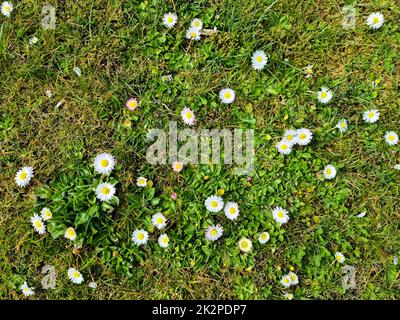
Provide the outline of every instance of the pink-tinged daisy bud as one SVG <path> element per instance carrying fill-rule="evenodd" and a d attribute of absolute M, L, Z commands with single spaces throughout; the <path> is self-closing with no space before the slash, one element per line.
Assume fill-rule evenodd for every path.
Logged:
<path fill-rule="evenodd" d="M 129 99 L 126 103 L 126 108 L 131 111 L 133 111 L 137 108 L 138 104 L 138 103 L 137 99 L 133 98 Z"/>

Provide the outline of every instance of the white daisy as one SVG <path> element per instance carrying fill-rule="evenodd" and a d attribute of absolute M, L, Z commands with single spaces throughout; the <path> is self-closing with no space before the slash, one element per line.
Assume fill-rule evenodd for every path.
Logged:
<path fill-rule="evenodd" d="M 292 293 L 285 293 L 284 295 L 284 299 L 285 298 L 288 300 L 292 300 L 294 297 Z"/>
<path fill-rule="evenodd" d="M 325 178 L 329 180 L 335 178 L 337 172 L 335 167 L 332 165 L 329 165 L 325 166 L 325 167 L 323 172 L 325 177 Z"/>
<path fill-rule="evenodd" d="M 109 201 L 114 195 L 116 191 L 115 186 L 109 183 L 100 183 L 96 188 L 95 193 L 96 191 L 96 197 L 101 201 Z"/>
<path fill-rule="evenodd" d="M 291 280 L 291 285 L 297 285 L 299 283 L 298 276 L 293 272 L 289 272 L 289 274 L 288 274 Z"/>
<path fill-rule="evenodd" d="M 313 65 L 307 65 L 304 69 L 304 73 L 306 78 L 308 78 L 312 77 L 313 73 Z"/>
<path fill-rule="evenodd" d="M 84 280 L 83 276 L 82 275 L 77 269 L 73 268 L 69 268 L 67 272 L 69 278 L 73 283 L 78 284 L 82 283 Z"/>
<path fill-rule="evenodd" d="M 148 240 L 148 236 L 149 238 L 148 232 L 143 229 L 136 229 L 132 234 L 132 241 L 139 246 L 140 245 L 146 244 Z"/>
<path fill-rule="evenodd" d="M 39 39 L 35 36 L 33 36 L 33 37 L 29 39 L 29 44 L 32 45 L 36 44 L 37 43 Z"/>
<path fill-rule="evenodd" d="M 224 212 L 227 218 L 231 220 L 236 220 L 238 216 L 240 211 L 237 203 L 235 202 L 227 202 L 224 209 Z"/>
<path fill-rule="evenodd" d="M 289 274 L 285 275 L 284 275 L 281 280 L 281 284 L 285 287 L 287 288 L 291 286 L 292 282 L 291 283 L 291 278 Z"/>
<path fill-rule="evenodd" d="M 183 168 L 183 162 L 176 161 L 172 163 L 172 167 L 174 172 L 180 172 Z"/>
<path fill-rule="evenodd" d="M 35 231 L 39 233 L 41 235 L 45 233 L 46 233 L 46 228 L 44 223 L 41 217 L 39 216 L 35 213 L 34 215 L 30 220 L 33 227 Z"/>
<path fill-rule="evenodd" d="M 235 98 L 235 93 L 232 89 L 228 88 L 224 88 L 226 89 L 222 89 L 219 93 L 219 96 L 222 102 L 226 104 L 229 104 L 233 102 Z"/>
<path fill-rule="evenodd" d="M 41 210 L 41 218 L 45 221 L 51 220 L 52 218 L 52 214 L 51 210 L 45 207 Z"/>
<path fill-rule="evenodd" d="M 290 219 L 287 210 L 281 207 L 275 207 L 272 212 L 273 219 L 277 222 L 283 224 L 287 223 L 289 220 Z"/>
<path fill-rule="evenodd" d="M 218 196 L 209 196 L 205 201 L 205 205 L 207 210 L 211 212 L 218 212 L 222 210 L 224 206 L 224 203 L 222 198 Z"/>
<path fill-rule="evenodd" d="M 258 240 L 260 244 L 264 244 L 268 242 L 270 240 L 270 236 L 268 232 L 264 231 L 266 232 L 262 232 L 259 237 Z"/>
<path fill-rule="evenodd" d="M 169 236 L 168 238 L 167 234 L 161 234 L 158 239 L 158 244 L 163 248 L 167 248 L 169 244 Z"/>
<path fill-rule="evenodd" d="M 335 255 L 335 260 L 340 263 L 342 263 L 346 260 L 345 259 L 344 255 L 340 252 L 336 252 Z"/>
<path fill-rule="evenodd" d="M 92 289 L 96 289 L 97 287 L 97 283 L 93 281 L 92 281 L 88 284 L 88 288 L 89 287 Z"/>
<path fill-rule="evenodd" d="M 77 235 L 75 229 L 72 227 L 68 227 L 70 228 L 67 228 L 64 234 L 65 235 L 63 236 L 69 240 L 74 241 L 76 239 Z"/>
<path fill-rule="evenodd" d="M 318 101 L 324 104 L 327 103 L 332 99 L 333 95 L 332 91 L 331 91 L 326 87 L 322 87 L 318 93 L 317 92 Z"/>
<path fill-rule="evenodd" d="M 367 19 L 367 24 L 370 29 L 378 29 L 382 26 L 384 22 L 384 15 L 378 12 L 373 12 L 375 13 L 370 14 Z"/>
<path fill-rule="evenodd" d="M 302 146 L 308 145 L 311 141 L 313 136 L 312 132 L 309 129 L 303 128 L 297 130 L 296 140 L 297 144 L 301 145 Z"/>
<path fill-rule="evenodd" d="M 147 184 L 147 179 L 144 177 L 138 177 L 137 180 L 137 186 L 141 187 L 145 187 Z"/>
<path fill-rule="evenodd" d="M 111 154 L 107 153 L 101 153 L 96 156 L 94 160 L 94 167 L 96 172 L 102 174 L 106 174 L 106 175 L 110 174 L 113 169 L 114 169 L 115 163 L 115 159 Z"/>
<path fill-rule="evenodd" d="M 163 17 L 163 23 L 167 28 L 171 28 L 176 24 L 178 19 L 176 14 L 170 13 L 165 13 Z"/>
<path fill-rule="evenodd" d="M 363 113 L 363 120 L 368 123 L 374 123 L 378 120 L 380 116 L 380 112 L 377 110 L 368 110 Z"/>
<path fill-rule="evenodd" d="M 336 127 L 339 131 L 343 133 L 347 131 L 348 127 L 347 120 L 343 119 L 342 119 L 337 123 Z"/>
<path fill-rule="evenodd" d="M 223 227 L 219 224 L 216 225 L 208 226 L 206 230 L 205 236 L 207 240 L 211 241 L 215 241 L 219 239 L 222 236 L 223 232 Z"/>
<path fill-rule="evenodd" d="M 239 241 L 238 243 L 239 249 L 243 252 L 247 253 L 248 252 L 252 249 L 252 242 L 248 238 L 242 237 Z"/>
<path fill-rule="evenodd" d="M 192 20 L 190 24 L 190 27 L 193 28 L 200 30 L 201 30 L 203 26 L 203 22 L 200 19 L 196 18 Z"/>
<path fill-rule="evenodd" d="M 181 112 L 181 117 L 184 122 L 185 123 L 191 126 L 192 125 L 194 124 L 195 120 L 195 116 L 193 112 L 190 108 L 186 108 L 186 106 Z"/>
<path fill-rule="evenodd" d="M 186 32 L 186 38 L 190 40 L 192 39 L 196 41 L 200 40 L 201 36 L 201 30 L 196 28 L 190 27 Z"/>
<path fill-rule="evenodd" d="M 30 181 L 33 176 L 33 167 L 27 166 L 28 167 L 24 167 L 18 171 L 15 177 L 16 184 L 20 187 L 24 187 L 28 185 Z"/>
<path fill-rule="evenodd" d="M 388 145 L 395 145 L 397 144 L 399 139 L 397 133 L 392 131 L 390 131 L 386 133 L 384 137 L 385 137 L 385 140 Z"/>
<path fill-rule="evenodd" d="M 22 291 L 23 295 L 27 297 L 33 295 L 34 293 L 33 286 L 32 288 L 28 286 L 27 282 L 26 281 L 21 285 L 20 290 Z"/>
<path fill-rule="evenodd" d="M 393 258 L 393 263 L 394 265 L 398 265 L 398 258 L 399 257 L 395 256 Z"/>
<path fill-rule="evenodd" d="M 152 216 L 152 222 L 155 227 L 160 230 L 164 228 L 166 225 L 167 220 L 165 216 L 164 215 L 160 213 L 157 213 Z"/>
<path fill-rule="evenodd" d="M 287 141 L 293 145 L 297 143 L 297 130 L 289 129 L 284 132 L 284 134 L 283 138 L 287 140 Z"/>
<path fill-rule="evenodd" d="M 1 11 L 4 16 L 9 17 L 10 17 L 10 15 L 13 9 L 13 7 L 12 3 L 6 1 L 2 3 L 1 7 Z"/>
<path fill-rule="evenodd" d="M 260 50 L 256 50 L 258 51 L 255 51 L 252 57 L 252 65 L 253 69 L 258 70 L 262 70 L 268 62 L 268 58 L 264 52 Z"/>
<path fill-rule="evenodd" d="M 292 150 L 292 146 L 293 144 L 286 139 L 284 137 L 276 146 L 278 152 L 284 155 L 286 155 L 290 154 Z"/>

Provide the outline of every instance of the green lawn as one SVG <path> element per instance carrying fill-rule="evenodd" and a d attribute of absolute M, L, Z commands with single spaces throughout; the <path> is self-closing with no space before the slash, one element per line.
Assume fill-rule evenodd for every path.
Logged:
<path fill-rule="evenodd" d="M 344 29 L 342 7 L 352 1 L 269 0 L 161 1 L 77 0 L 52 2 L 56 9 L 56 29 L 44 30 L 41 25 L 43 2 L 12 0 L 14 7 L 10 17 L 0 17 L 0 299 L 24 299 L 19 286 L 25 281 L 36 290 L 31 299 L 281 299 L 287 291 L 297 299 L 400 299 L 399 266 L 392 260 L 400 254 L 400 171 L 393 167 L 400 162 L 400 144 L 389 146 L 383 137 L 387 131 L 400 132 L 399 60 L 400 44 L 400 6 L 396 0 L 361 1 L 357 6 L 355 29 Z M 146 134 L 150 128 L 167 129 L 169 120 L 177 121 L 179 129 L 187 128 L 179 115 L 184 107 L 192 108 L 196 117 L 195 128 L 233 128 L 254 129 L 256 162 L 252 179 L 233 174 L 233 167 L 225 165 L 188 165 L 179 173 L 173 172 L 171 165 L 152 165 L 146 162 Z M 276 146 L 287 129 L 304 127 L 313 131 L 313 140 L 306 146 L 296 146 L 289 155 L 278 154 Z M 236 221 L 227 220 L 223 212 L 211 213 L 204 206 L 205 199 L 217 193 L 240 206 L 240 215 Z M 93 169 L 93 157 L 102 152 L 112 153 L 116 160 L 116 167 L 109 178 L 100 177 Z M 166 230 L 171 242 L 167 250 L 156 243 L 160 232 L 151 225 L 151 215 L 160 211 L 169 219 Z M 116 183 L 116 196 L 110 204 L 98 202 L 93 191 L 101 178 Z M 53 217 L 44 236 L 35 232 L 29 220 L 45 206 L 51 208 Z M 193 18 L 202 19 L 205 29 L 217 28 L 217 32 L 195 41 L 186 39 L 186 32 Z M 79 249 L 62 235 L 66 226 L 86 217 L 92 207 L 98 216 L 77 227 Z M 43 290 L 41 269 L 44 264 L 54 265 L 56 273 L 57 289 Z M 33 166 L 35 175 L 27 187 L 18 187 L 13 178 L 23 166 Z M 356 267 L 356 289 L 342 288 L 342 267 L 347 264 Z M 251 58 L 255 50 L 263 50 L 270 59 L 262 71 L 252 70 Z M 224 235 L 213 243 L 205 238 L 206 226 L 219 223 L 224 226 Z M 366 23 L 367 15 L 380 11 L 386 19 L 381 29 L 371 30 Z M 130 238 L 136 228 L 146 229 L 151 237 L 146 245 L 138 247 Z M 272 209 L 276 206 L 287 208 L 290 218 L 288 223 L 280 225 L 272 219 Z M 222 104 L 218 96 L 220 89 L 231 87 L 237 95 L 233 104 Z M 291 270 L 297 274 L 300 283 L 284 289 L 280 279 Z M 318 103 L 317 94 L 321 87 L 331 88 L 334 98 L 327 104 Z M 67 270 L 73 266 L 83 274 L 84 282 L 77 286 L 68 279 Z M 163 14 L 176 12 L 179 22 L 168 30 L 162 23 Z M 376 123 L 367 123 L 362 120 L 363 111 L 377 109 L 381 116 Z M 243 236 L 253 241 L 250 253 L 241 253 L 237 244 Z M 321 172 L 328 163 L 336 166 L 337 176 L 327 181 Z M 125 102 L 133 96 L 140 100 L 136 111 L 125 109 Z M 340 119 L 348 120 L 348 130 L 342 134 L 335 126 Z M 267 230 L 272 238 L 265 244 L 258 243 L 258 235 Z M 143 189 L 135 184 L 139 176 L 147 177 L 148 185 Z M 346 259 L 343 265 L 335 261 L 335 252 L 342 252 Z M 313 77 L 306 78 L 304 72 L 306 65 L 313 65 Z M 88 288 L 90 280 L 97 283 L 97 289 Z M 37 44 L 28 44 L 34 35 L 38 38 Z M 74 71 L 75 66 L 81 69 L 80 78 Z M 370 83 L 380 80 L 375 89 Z M 356 216 L 366 211 L 365 218 Z M 171 82 L 164 79 L 172 74 Z"/>

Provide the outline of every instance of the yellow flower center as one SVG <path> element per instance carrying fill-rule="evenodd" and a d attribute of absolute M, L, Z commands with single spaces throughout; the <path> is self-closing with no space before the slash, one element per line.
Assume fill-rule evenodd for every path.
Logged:
<path fill-rule="evenodd" d="M 379 22 L 379 18 L 378 17 L 374 17 L 373 19 L 373 23 L 375 23 L 375 24 Z"/>
<path fill-rule="evenodd" d="M 175 168 L 176 170 L 180 170 L 182 167 L 180 163 L 176 163 L 178 164 L 175 164 Z"/>
<path fill-rule="evenodd" d="M 262 241 L 263 240 L 267 239 L 267 236 L 264 232 L 261 236 Z"/>
<path fill-rule="evenodd" d="M 306 73 L 308 74 L 312 74 L 312 69 L 308 67 L 306 69 Z"/>
<path fill-rule="evenodd" d="M 45 212 L 45 216 L 47 217 L 51 217 L 52 215 L 51 211 L 50 210 L 46 210 Z"/>
<path fill-rule="evenodd" d="M 329 167 L 326 171 L 326 172 L 329 176 L 332 172 L 332 171 Z"/>
<path fill-rule="evenodd" d="M 393 135 L 389 135 L 388 139 L 390 140 L 388 141 L 394 141 L 394 139 L 395 139 Z"/>
<path fill-rule="evenodd" d="M 194 24 L 195 27 L 197 27 L 201 24 L 200 23 L 199 21 L 195 21 Z"/>
<path fill-rule="evenodd" d="M 321 96 L 324 100 L 327 96 L 327 92 L 322 92 L 321 95 Z"/>
<path fill-rule="evenodd" d="M 42 223 L 38 220 L 36 221 L 35 222 L 35 226 L 40 229 L 42 227 Z"/>
<path fill-rule="evenodd" d="M 210 232 L 210 233 L 212 236 L 216 236 L 217 234 L 217 230 L 216 229 L 212 229 Z"/>
<path fill-rule="evenodd" d="M 162 239 L 162 241 L 164 244 L 168 243 L 168 239 L 169 238 L 165 237 Z"/>
<path fill-rule="evenodd" d="M 134 100 L 133 100 L 128 103 L 130 104 L 128 104 L 131 109 L 133 109 L 137 107 L 137 102 Z"/>
<path fill-rule="evenodd" d="M 6 12 L 9 12 L 10 10 L 10 6 L 6 5 L 4 8 Z"/>
<path fill-rule="evenodd" d="M 214 200 L 212 202 L 211 200 L 211 205 L 214 209 L 215 208 L 218 206 L 218 202 Z"/>
<path fill-rule="evenodd" d="M 27 173 L 26 172 L 22 172 L 20 175 L 20 179 L 25 180 L 27 177 Z"/>
<path fill-rule="evenodd" d="M 111 191 L 110 188 L 106 187 L 104 187 L 102 188 L 102 192 L 104 195 L 108 195 L 110 192 Z"/>
<path fill-rule="evenodd" d="M 190 119 L 192 118 L 192 113 L 191 112 L 187 112 L 186 115 L 187 118 Z"/>
<path fill-rule="evenodd" d="M 172 23 L 173 22 L 173 18 L 172 17 L 168 17 L 167 21 L 168 23 Z"/>
<path fill-rule="evenodd" d="M 294 135 L 291 134 L 287 135 L 287 140 L 289 140 L 289 141 L 293 140 L 293 136 Z"/>
<path fill-rule="evenodd" d="M 284 144 L 281 146 L 282 150 L 285 150 L 289 147 L 285 144 Z"/>
<path fill-rule="evenodd" d="M 79 278 L 80 274 L 76 271 L 73 272 L 73 277 L 75 278 Z"/>
<path fill-rule="evenodd" d="M 372 112 L 371 111 L 368 115 L 369 118 L 373 118 L 374 117 L 374 113 Z"/>
<path fill-rule="evenodd" d="M 71 238 L 75 237 L 75 232 L 73 228 L 69 228 L 67 232 L 68 236 Z"/>
<path fill-rule="evenodd" d="M 107 167 L 109 165 L 109 161 L 106 159 L 104 159 L 100 161 L 100 165 L 103 167 Z"/>
<path fill-rule="evenodd" d="M 144 238 L 144 234 L 143 233 L 139 233 L 138 235 L 138 239 L 141 240 L 145 239 Z"/>
<path fill-rule="evenodd" d="M 195 32 L 191 32 L 190 34 L 191 38 L 192 38 L 196 37 L 196 33 Z"/>
<path fill-rule="evenodd" d="M 226 92 L 224 95 L 225 98 L 227 99 L 231 98 L 231 93 L 230 92 Z"/>
<path fill-rule="evenodd" d="M 300 139 L 302 140 L 306 138 L 308 136 L 304 133 L 301 133 L 299 136 Z"/>
<path fill-rule="evenodd" d="M 284 281 L 285 284 L 288 284 L 289 283 L 289 279 L 287 278 L 285 278 Z"/>
<path fill-rule="evenodd" d="M 247 241 L 242 241 L 241 246 L 244 250 L 245 249 L 248 248 L 248 244 Z"/>
<path fill-rule="evenodd" d="M 260 63 L 260 61 L 261 63 L 263 59 L 262 56 L 257 56 L 256 59 L 256 61 Z"/>
<path fill-rule="evenodd" d="M 229 210 L 230 214 L 235 214 L 236 213 L 236 209 L 233 207 L 232 206 Z"/>
<path fill-rule="evenodd" d="M 157 221 L 157 224 L 162 224 L 164 220 L 163 219 L 162 217 L 158 217 L 156 221 Z"/>
<path fill-rule="evenodd" d="M 283 218 L 284 216 L 284 215 L 283 211 L 279 211 L 277 214 L 277 215 L 279 218 Z"/>
<path fill-rule="evenodd" d="M 339 124 L 341 125 L 340 126 L 341 128 L 345 128 L 346 126 L 347 125 L 343 122 Z"/>

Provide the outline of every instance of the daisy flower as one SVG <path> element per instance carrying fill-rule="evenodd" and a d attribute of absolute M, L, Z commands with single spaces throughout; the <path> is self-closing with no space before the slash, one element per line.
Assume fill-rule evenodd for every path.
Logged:
<path fill-rule="evenodd" d="M 45 233 L 46 233 L 46 228 L 44 223 L 41 217 L 39 216 L 35 213 L 34 215 L 30 220 L 33 227 L 35 231 L 39 233 L 41 235 Z"/>
<path fill-rule="evenodd" d="M 52 213 L 49 208 L 44 207 L 41 211 L 41 218 L 45 221 L 51 220 L 52 218 Z"/>
<path fill-rule="evenodd" d="M 293 272 L 289 272 L 289 274 L 288 274 L 291 280 L 291 285 L 297 285 L 299 283 L 298 276 Z"/>
<path fill-rule="evenodd" d="M 265 51 L 258 50 L 254 52 L 252 58 L 252 65 L 253 69 L 258 70 L 262 70 L 268 62 L 268 58 L 264 52 Z"/>
<path fill-rule="evenodd" d="M 235 202 L 227 202 L 224 209 L 224 212 L 227 218 L 231 220 L 236 220 L 238 216 L 240 211 L 237 203 Z"/>
<path fill-rule="evenodd" d="M 148 240 L 148 232 L 143 229 L 136 229 L 132 234 L 132 241 L 139 246 L 140 245 L 146 244 Z"/>
<path fill-rule="evenodd" d="M 138 103 L 137 99 L 133 98 L 132 98 L 128 100 L 127 100 L 125 105 L 128 110 L 133 111 L 137 108 L 138 104 Z"/>
<path fill-rule="evenodd" d="M 329 180 L 335 178 L 337 172 L 335 167 L 332 165 L 327 165 L 324 169 L 323 173 L 324 173 L 325 178 Z"/>
<path fill-rule="evenodd" d="M 203 22 L 200 19 L 196 18 L 192 20 L 190 24 L 190 27 L 193 28 L 200 30 L 201 30 L 203 26 Z"/>
<path fill-rule="evenodd" d="M 219 224 L 215 225 L 214 225 L 207 227 L 205 235 L 206 239 L 210 241 L 215 241 L 219 239 L 222 236 L 223 232 L 223 227 Z"/>
<path fill-rule="evenodd" d="M 167 28 L 171 28 L 176 24 L 178 19 L 176 14 L 170 13 L 165 13 L 163 17 L 163 23 Z"/>
<path fill-rule="evenodd" d="M 382 26 L 384 22 L 384 15 L 378 12 L 373 12 L 375 13 L 370 14 L 367 19 L 367 24 L 370 29 L 378 29 Z"/>
<path fill-rule="evenodd" d="M 181 112 L 181 117 L 184 122 L 185 123 L 191 126 L 192 125 L 193 125 L 195 121 L 195 117 L 193 111 L 189 108 L 184 108 Z"/>
<path fill-rule="evenodd" d="M 264 231 L 266 232 L 262 232 L 259 237 L 258 240 L 260 244 L 264 244 L 270 240 L 270 236 L 268 232 Z"/>
<path fill-rule="evenodd" d="M 387 144 L 390 145 L 394 145 L 398 143 L 398 136 L 396 132 L 390 131 L 386 133 L 384 137 Z"/>
<path fill-rule="evenodd" d="M 302 146 L 308 145 L 311 141 L 313 136 L 312 132 L 309 129 L 303 128 L 297 130 L 297 138 L 296 140 L 297 144 L 301 145 Z"/>
<path fill-rule="evenodd" d="M 26 281 L 21 285 L 20 290 L 22 291 L 23 295 L 27 297 L 33 295 L 34 293 L 33 286 L 32 288 L 28 286 L 27 282 Z"/>
<path fill-rule="evenodd" d="M 191 27 L 186 31 L 186 38 L 190 40 L 192 39 L 196 41 L 200 40 L 201 34 L 201 33 L 200 29 L 195 28 Z"/>
<path fill-rule="evenodd" d="M 137 180 L 136 185 L 137 183 L 137 186 L 141 187 L 145 187 L 147 184 L 147 179 L 144 177 L 138 177 Z"/>
<path fill-rule="evenodd" d="M 290 154 L 292 150 L 292 146 L 293 144 L 288 141 L 288 140 L 284 138 L 276 145 L 278 152 L 284 155 L 286 155 Z"/>
<path fill-rule="evenodd" d="M 205 201 L 205 205 L 207 210 L 211 212 L 218 212 L 222 210 L 224 206 L 224 203 L 222 198 L 218 196 L 209 196 Z"/>
<path fill-rule="evenodd" d="M 343 133 L 347 131 L 348 127 L 347 120 L 343 119 L 341 120 L 339 120 L 339 121 L 336 126 L 336 127 L 339 131 Z"/>
<path fill-rule="evenodd" d="M 340 252 L 336 252 L 335 255 L 335 260 L 340 263 L 342 263 L 346 260 L 345 259 L 344 255 Z"/>
<path fill-rule="evenodd" d="M 16 184 L 20 187 L 24 187 L 28 185 L 30 181 L 33 176 L 33 167 L 27 166 L 28 167 L 24 167 L 18 171 L 15 177 Z"/>
<path fill-rule="evenodd" d="M 313 65 L 307 65 L 304 69 L 304 73 L 306 78 L 308 78 L 312 77 L 313 73 Z"/>
<path fill-rule="evenodd" d="M 114 195 L 116 191 L 115 186 L 109 183 L 100 183 L 96 188 L 95 193 L 96 191 L 96 197 L 101 201 L 109 201 Z"/>
<path fill-rule="evenodd" d="M 248 252 L 252 249 L 252 242 L 248 238 L 242 237 L 239 241 L 238 243 L 239 249 L 243 252 L 247 253 Z"/>
<path fill-rule="evenodd" d="M 69 240 L 74 241 L 76 239 L 77 235 L 75 229 L 72 227 L 68 227 L 70 228 L 67 228 L 64 234 L 65 235 L 63 236 Z"/>
<path fill-rule="evenodd" d="M 36 44 L 37 43 L 39 39 L 35 36 L 33 36 L 33 37 L 29 39 L 29 44 L 32 45 Z"/>
<path fill-rule="evenodd" d="M 73 268 L 69 268 L 67 272 L 69 278 L 73 283 L 78 284 L 82 283 L 84 280 L 83 276 L 82 275 L 77 269 Z"/>
<path fill-rule="evenodd" d="M 222 89 L 219 93 L 219 96 L 221 101 L 226 104 L 229 104 L 233 102 L 235 98 L 235 93 L 232 89 L 228 88 L 224 88 L 226 89 Z"/>
<path fill-rule="evenodd" d="M 281 284 L 285 287 L 287 288 L 291 286 L 292 282 L 291 283 L 291 278 L 289 274 L 285 275 L 284 275 L 281 280 Z"/>
<path fill-rule="evenodd" d="M 327 103 L 332 99 L 333 95 L 332 91 L 331 91 L 326 87 L 322 87 L 318 93 L 317 94 L 318 101 L 324 104 Z"/>
<path fill-rule="evenodd" d="M 297 130 L 289 129 L 290 130 L 286 130 L 284 133 L 283 139 L 285 139 L 290 143 L 293 145 L 296 144 L 297 140 Z"/>
<path fill-rule="evenodd" d="M 289 220 L 290 219 L 287 210 L 281 207 L 275 207 L 272 212 L 273 219 L 277 222 L 283 224 L 287 223 Z"/>
<path fill-rule="evenodd" d="M 92 281 L 88 284 L 88 288 L 89 287 L 92 289 L 96 289 L 97 287 L 97 283 L 93 281 Z"/>
<path fill-rule="evenodd" d="M 166 225 L 167 220 L 165 216 L 164 215 L 160 213 L 157 213 L 152 216 L 152 222 L 155 227 L 160 230 L 164 228 Z"/>
<path fill-rule="evenodd" d="M 6 1 L 2 3 L 1 7 L 1 11 L 4 16 L 9 17 L 10 17 L 10 15 L 13 9 L 13 7 L 12 3 Z"/>
<path fill-rule="evenodd" d="M 172 167 L 174 172 L 180 172 L 183 168 L 183 162 L 176 161 L 172 163 Z"/>
<path fill-rule="evenodd" d="M 115 159 L 111 154 L 107 153 L 101 153 L 96 156 L 94 160 L 94 167 L 96 172 L 100 174 L 106 174 L 106 175 L 110 174 L 113 169 L 114 169 L 115 163 Z"/>
<path fill-rule="evenodd" d="M 380 112 L 377 110 L 368 110 L 363 113 L 363 120 L 368 123 L 374 123 L 378 120 L 380 116 Z"/>
<path fill-rule="evenodd" d="M 292 300 L 294 297 L 292 293 L 285 293 L 284 296 L 284 298 L 288 300 Z"/>
<path fill-rule="evenodd" d="M 167 234 L 161 234 L 158 239 L 158 244 L 163 248 L 167 248 L 169 244 L 169 236 L 168 238 Z"/>

